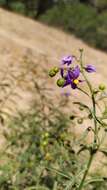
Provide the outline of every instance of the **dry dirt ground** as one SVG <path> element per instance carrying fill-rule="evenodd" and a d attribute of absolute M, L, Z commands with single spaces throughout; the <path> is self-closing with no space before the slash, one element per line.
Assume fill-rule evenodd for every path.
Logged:
<path fill-rule="evenodd" d="M 11 13 L 5 11 L 0 8 L 0 89 L 0 111 L 4 116 L 8 113 L 11 115 L 16 113 L 18 111 L 24 111 L 28 110 L 33 101 L 36 97 L 32 80 L 35 79 L 41 86 L 45 81 L 45 87 L 52 87 L 53 90 L 49 93 L 54 104 L 54 101 L 59 101 L 60 95 L 59 97 L 60 91 L 54 83 L 53 79 L 46 79 L 46 74 L 43 73 L 43 68 L 47 73 L 49 68 L 60 63 L 60 58 L 65 55 L 72 54 L 79 56 L 78 48 L 83 48 L 85 53 L 84 56 L 84 62 L 88 64 L 93 64 L 96 66 L 97 70 L 96 74 L 92 74 L 90 78 L 94 85 L 97 85 L 103 81 L 106 85 L 107 79 L 107 71 L 106 67 L 107 61 L 107 54 L 92 48 L 87 45 L 80 40 L 71 35 L 66 34 L 63 32 L 58 30 L 33 21 L 30 19 Z M 89 103 L 87 99 L 82 95 L 77 92 L 79 91 L 72 91 L 71 93 L 72 95 L 70 100 L 75 97 L 76 101 L 80 99 L 87 104 Z M 2 137 L 2 126 L 1 128 L 1 146 L 3 145 L 4 141 Z M 72 112 L 72 104 L 68 104 Z M 77 131 L 84 130 L 84 125 L 81 130 L 80 127 Z"/>

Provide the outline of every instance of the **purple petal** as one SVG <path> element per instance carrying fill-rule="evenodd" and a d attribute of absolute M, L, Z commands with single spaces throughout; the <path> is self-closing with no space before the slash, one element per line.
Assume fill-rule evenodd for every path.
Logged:
<path fill-rule="evenodd" d="M 69 79 L 68 79 L 64 82 L 66 83 L 62 86 L 65 87 L 71 84 L 71 80 Z"/>
<path fill-rule="evenodd" d="M 68 75 L 70 79 L 74 79 L 74 75 L 73 71 L 69 69 L 68 71 Z"/>
<path fill-rule="evenodd" d="M 74 80 L 78 78 L 80 74 L 80 69 L 78 65 L 72 70 L 68 70 L 68 74 L 70 78 Z"/>
<path fill-rule="evenodd" d="M 64 69 L 62 68 L 60 68 L 60 71 L 61 77 L 64 77 Z"/>
<path fill-rule="evenodd" d="M 85 68 L 86 71 L 90 73 L 95 72 L 96 72 L 96 68 L 92 65 L 87 65 Z"/>
<path fill-rule="evenodd" d="M 74 79 L 77 79 L 78 78 L 80 74 L 80 70 L 79 66 L 76 66 L 73 72 L 74 76 Z"/>
<path fill-rule="evenodd" d="M 73 59 L 75 57 L 71 56 L 66 56 L 62 58 L 62 64 L 67 64 L 69 66 L 71 63 L 72 65 Z"/>

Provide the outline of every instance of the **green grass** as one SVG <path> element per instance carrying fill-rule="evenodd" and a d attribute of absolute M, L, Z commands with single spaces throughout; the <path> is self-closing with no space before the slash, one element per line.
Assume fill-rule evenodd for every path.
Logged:
<path fill-rule="evenodd" d="M 63 107 L 68 103 L 64 97 L 58 106 L 54 105 L 39 91 L 40 95 L 40 99 L 43 100 L 39 102 L 35 102 L 34 106 L 29 113 L 24 114 L 20 113 L 10 121 L 10 123 L 8 126 L 8 130 L 3 133 L 7 141 L 6 149 L 1 152 L 1 159 L 4 161 L 0 167 L 0 189 L 3 190 L 53 190 L 75 190 L 79 183 L 87 161 L 87 152 L 80 153 L 82 154 L 77 154 L 77 150 L 81 149 L 81 143 L 85 141 L 85 137 L 87 136 L 87 130 L 84 132 L 79 141 L 76 141 L 75 134 L 73 129 L 75 124 L 74 119 L 70 120 L 68 115 L 66 115 L 61 111 Z M 106 180 L 102 182 L 94 182 L 86 186 L 85 190 L 105 190 L 107 183 L 106 185 Z M 101 176 L 101 172 L 93 174 L 91 175 L 97 178 Z M 43 111 L 45 106 L 48 110 L 48 115 Z M 76 173 L 78 176 L 75 183 L 74 177 Z"/>

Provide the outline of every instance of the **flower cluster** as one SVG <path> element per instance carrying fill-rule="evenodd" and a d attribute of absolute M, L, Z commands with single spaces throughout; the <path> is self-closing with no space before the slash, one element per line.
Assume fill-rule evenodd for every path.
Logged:
<path fill-rule="evenodd" d="M 52 77 L 56 75 L 56 73 L 60 72 L 60 77 L 57 81 L 57 85 L 60 87 L 65 87 L 69 85 L 70 85 L 72 89 L 75 89 L 79 86 L 77 85 L 83 81 L 83 80 L 80 79 L 81 69 L 84 69 L 86 72 L 91 73 L 96 71 L 95 67 L 92 65 L 86 65 L 85 67 L 81 68 L 80 65 L 73 66 L 73 61 L 74 63 L 75 57 L 73 56 L 67 56 L 63 58 L 62 58 L 61 62 L 61 66 L 57 68 L 58 67 L 55 67 L 49 71 L 49 75 Z"/>

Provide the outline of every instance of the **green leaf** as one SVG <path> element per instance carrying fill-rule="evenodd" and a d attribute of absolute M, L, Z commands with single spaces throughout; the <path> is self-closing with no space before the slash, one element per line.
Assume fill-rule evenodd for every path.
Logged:
<path fill-rule="evenodd" d="M 96 182 L 103 182 L 105 180 L 103 178 L 99 177 L 93 177 L 93 178 L 86 180 L 85 184 L 84 182 L 84 187 L 91 183 Z"/>
<path fill-rule="evenodd" d="M 107 150 L 103 149 L 98 150 L 101 152 L 106 156 L 107 156 Z"/>
<path fill-rule="evenodd" d="M 57 190 L 57 181 L 55 181 L 54 185 L 53 190 Z"/>
<path fill-rule="evenodd" d="M 58 174 L 68 179 L 72 180 L 72 177 L 66 174 L 65 173 L 54 168 L 45 168 L 52 171 L 54 171 Z"/>
<path fill-rule="evenodd" d="M 36 187 L 37 186 L 31 186 L 33 187 L 29 187 L 23 190 L 50 190 L 48 188 L 40 186 Z"/>
<path fill-rule="evenodd" d="M 81 141 L 83 141 L 87 136 L 89 132 L 90 131 L 86 129 L 81 136 L 79 140 L 75 142 L 75 145 L 77 145 L 81 143 Z"/>
<path fill-rule="evenodd" d="M 68 182 L 67 186 L 66 186 L 65 190 L 71 190 L 71 189 L 75 182 L 75 178 L 74 180 Z"/>
<path fill-rule="evenodd" d="M 69 181 L 65 189 L 66 190 L 71 190 L 71 188 L 72 188 L 74 184 L 78 184 L 78 179 L 80 179 L 80 176 L 83 175 L 83 174 L 86 170 L 86 166 L 78 172 L 73 178 L 72 181 Z"/>
<path fill-rule="evenodd" d="M 91 109 L 85 104 L 80 102 L 73 102 L 73 103 L 82 107 L 88 110 L 89 112 L 90 113 L 91 113 Z"/>
<path fill-rule="evenodd" d="M 87 150 L 89 151 L 89 148 L 86 146 L 82 146 L 84 147 L 81 147 L 77 153 L 79 155 L 82 151 Z"/>
<path fill-rule="evenodd" d="M 106 127 L 107 125 L 107 123 L 104 122 L 97 117 L 95 116 L 96 121 L 103 127 Z"/>

